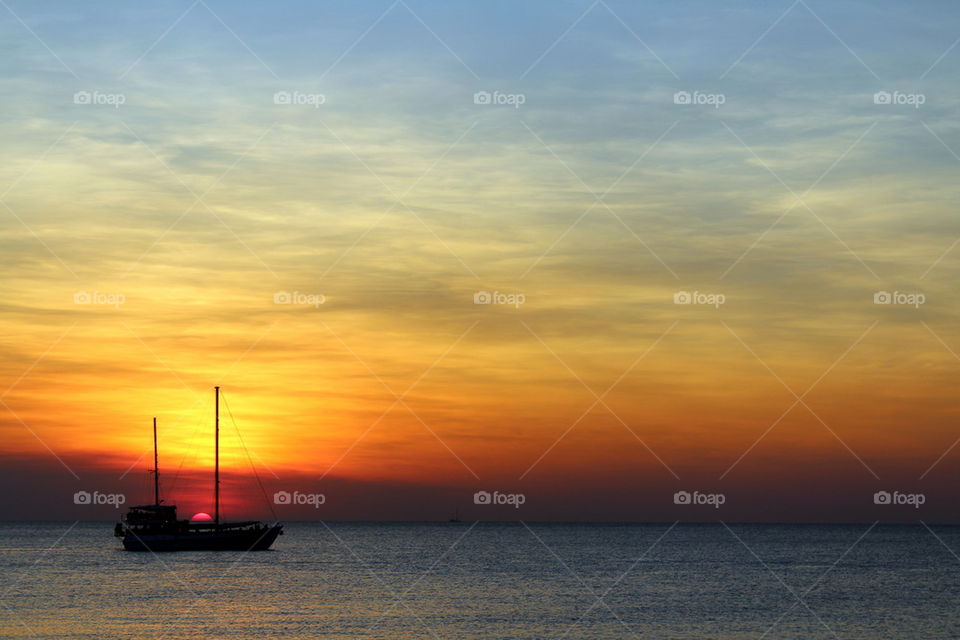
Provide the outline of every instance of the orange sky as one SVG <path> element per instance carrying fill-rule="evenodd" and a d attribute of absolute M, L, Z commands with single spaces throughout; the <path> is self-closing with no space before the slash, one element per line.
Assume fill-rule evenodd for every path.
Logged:
<path fill-rule="evenodd" d="M 248 334 L 223 321 L 223 332 L 190 328 L 149 335 L 153 313 L 134 314 L 132 305 L 112 317 L 75 315 L 76 324 L 60 339 L 49 330 L 33 328 L 8 348 L 45 356 L 6 395 L 6 450 L 32 458 L 50 449 L 81 477 L 75 480 L 50 458 L 48 472 L 79 488 L 91 483 L 91 467 L 118 477 L 134 465 L 125 488 L 143 501 L 149 497 L 144 471 L 150 467 L 150 417 L 156 413 L 160 427 L 162 477 L 167 498 L 205 508 L 212 462 L 212 380 L 225 387 L 221 415 L 223 469 L 244 475 L 241 501 L 261 509 L 259 493 L 250 480 L 250 461 L 238 441 L 231 416 L 236 420 L 258 474 L 272 487 L 318 487 L 346 481 L 459 488 L 466 499 L 475 488 L 524 486 L 559 494 L 568 483 L 607 495 L 623 482 L 643 478 L 665 494 L 688 485 L 762 486 L 787 467 L 794 479 L 818 480 L 826 467 L 838 482 L 875 486 L 916 481 L 952 443 L 954 405 L 948 399 L 957 364 L 927 330 L 907 332 L 891 323 L 832 329 L 828 343 L 798 359 L 794 342 L 739 325 L 733 313 L 718 319 L 700 310 L 659 323 L 660 335 L 638 327 L 635 338 L 614 349 L 603 336 L 581 336 L 573 340 L 541 317 L 534 303 L 519 312 L 480 307 L 460 334 L 429 325 L 391 333 L 396 317 L 380 324 L 338 320 L 333 297 L 318 310 L 273 309 L 272 301 Z M 956 465 L 948 458 L 927 483 L 942 484 Z M 803 400 L 816 415 L 795 402 L 786 385 L 800 395 L 829 370 Z M 399 405 L 387 387 L 400 395 L 414 385 Z M 763 363 L 735 337 L 741 336 Z M 599 405 L 588 387 L 604 398 Z"/>

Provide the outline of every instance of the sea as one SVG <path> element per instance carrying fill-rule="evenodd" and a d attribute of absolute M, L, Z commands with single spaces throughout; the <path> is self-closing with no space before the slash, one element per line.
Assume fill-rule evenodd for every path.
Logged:
<path fill-rule="evenodd" d="M 258 638 L 400 639 L 421 638 L 533 639 L 692 638 L 959 638 L 960 627 L 960 527 L 915 525 L 628 524 L 490 523 L 289 523 L 270 552 L 184 552 L 160 554 L 125 552 L 112 534 L 112 523 L 45 522 L 41 523 L 0 523 L 0 638 Z"/>

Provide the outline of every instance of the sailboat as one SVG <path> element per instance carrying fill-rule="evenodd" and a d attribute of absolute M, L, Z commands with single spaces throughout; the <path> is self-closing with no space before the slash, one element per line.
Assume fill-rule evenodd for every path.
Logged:
<path fill-rule="evenodd" d="M 114 536 L 121 538 L 124 549 L 130 551 L 218 551 L 222 550 L 245 551 L 267 550 L 283 531 L 282 525 L 278 523 L 271 524 L 258 521 L 220 522 L 219 433 L 219 403 L 220 393 L 218 385 L 215 389 L 215 457 L 214 480 L 214 518 L 209 521 L 177 520 L 176 505 L 162 504 L 159 493 L 159 477 L 156 417 L 153 421 L 154 455 L 154 504 L 132 506 L 115 527 Z"/>

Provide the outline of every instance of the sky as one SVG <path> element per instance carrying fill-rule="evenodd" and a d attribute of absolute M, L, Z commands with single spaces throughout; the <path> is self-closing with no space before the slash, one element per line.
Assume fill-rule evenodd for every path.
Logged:
<path fill-rule="evenodd" d="M 158 418 L 162 494 L 185 514 L 212 509 L 213 386 L 220 385 L 225 514 L 295 519 L 446 519 L 458 508 L 463 518 L 512 520 L 957 521 L 955 486 L 960 463 L 956 378 L 960 370 L 957 201 L 960 10 L 951 2 L 494 2 L 295 2 L 33 3 L 5 0 L 0 7 L 0 283 L 0 518 L 110 519 L 119 511 L 110 504 L 76 504 L 76 492 L 124 495 L 125 504 L 150 502 L 151 418 Z M 322 504 L 284 504 L 276 492 L 322 497 Z M 477 503 L 476 492 L 524 498 L 499 505 Z"/>

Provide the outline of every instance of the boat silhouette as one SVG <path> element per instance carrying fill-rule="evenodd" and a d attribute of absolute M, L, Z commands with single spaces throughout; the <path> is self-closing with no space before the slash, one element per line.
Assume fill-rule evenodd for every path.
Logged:
<path fill-rule="evenodd" d="M 115 525 L 114 535 L 121 538 L 124 549 L 128 551 L 256 551 L 269 549 L 277 537 L 284 532 L 280 523 L 269 524 L 258 521 L 220 522 L 219 435 L 219 385 L 215 389 L 215 457 L 214 480 L 214 516 L 212 520 L 199 522 L 178 519 L 175 505 L 162 504 L 159 494 L 159 477 L 156 417 L 153 421 L 154 455 L 154 504 L 131 506 L 120 522 Z"/>

